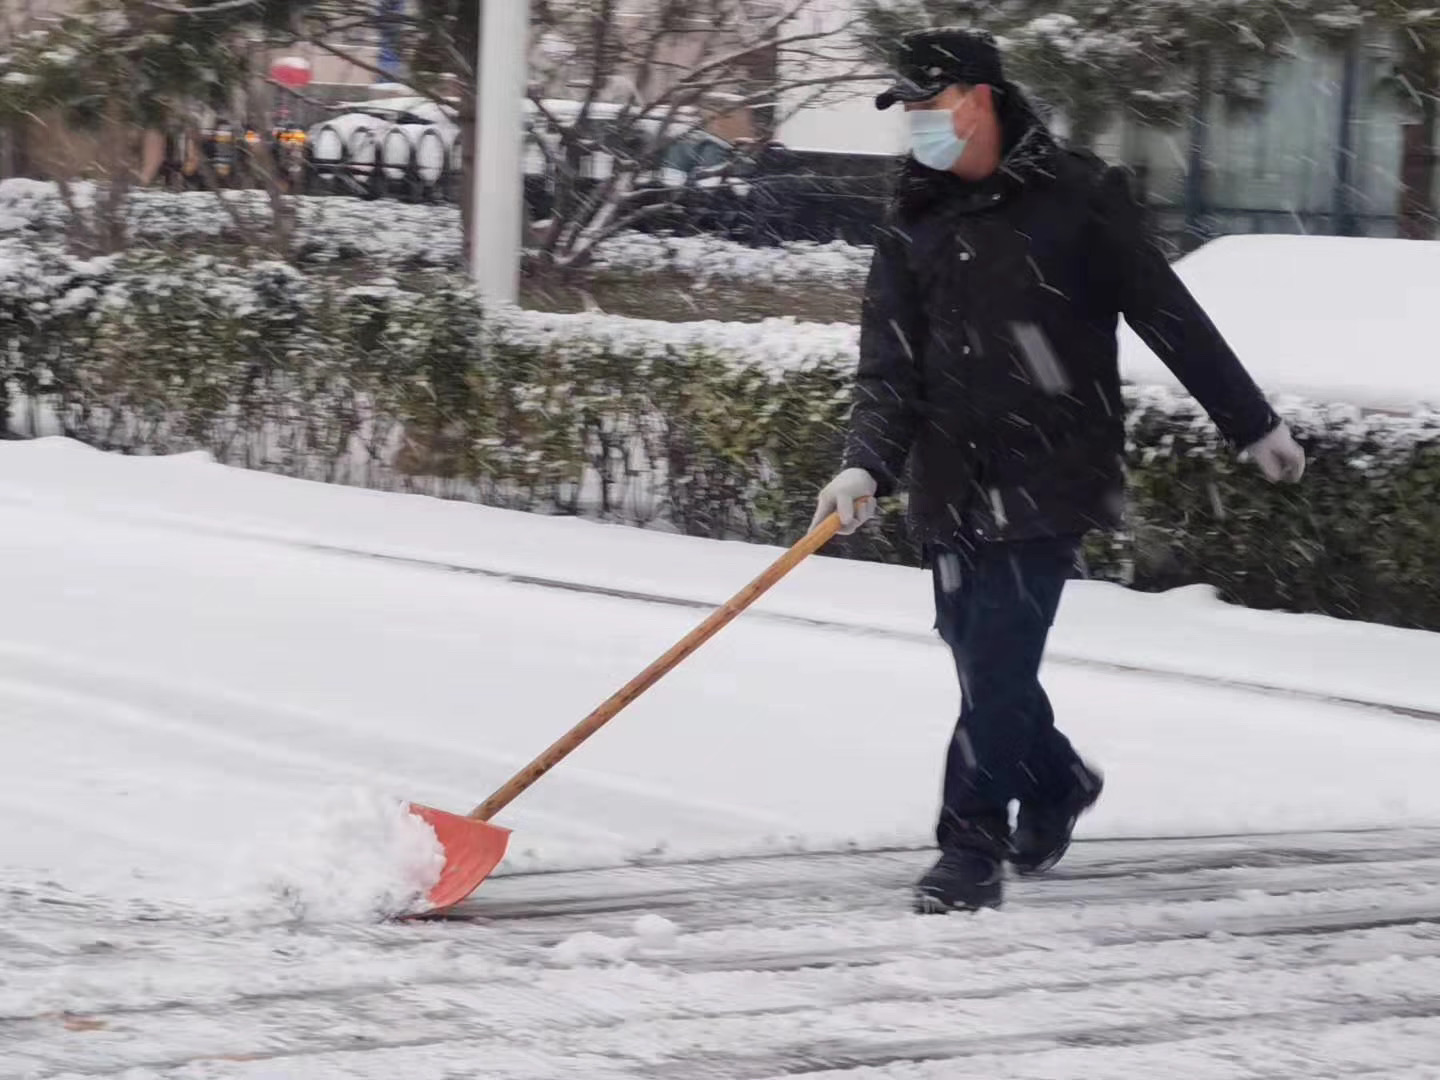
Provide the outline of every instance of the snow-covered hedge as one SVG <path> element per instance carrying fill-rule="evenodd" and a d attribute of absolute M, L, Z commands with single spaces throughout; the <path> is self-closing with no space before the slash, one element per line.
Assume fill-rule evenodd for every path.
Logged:
<path fill-rule="evenodd" d="M 421 205 L 346 197 L 298 196 L 290 200 L 296 211 L 294 258 L 299 263 L 355 259 L 396 266 L 453 267 L 460 263 L 462 231 L 459 209 L 445 205 Z M 741 280 L 766 284 L 801 282 L 862 284 L 872 255 L 868 247 L 800 242 L 758 249 L 711 236 L 673 237 L 624 232 L 604 242 L 596 251 L 595 268 L 631 273 L 674 272 L 703 281 L 714 279 Z M 185 192 L 133 191 L 126 206 L 126 221 L 132 244 L 154 246 L 234 239 L 263 244 L 271 212 L 263 191 Z M 0 181 L 0 236 L 57 237 L 65 232 L 70 215 L 55 184 L 26 180 Z M 92 206 L 98 190 L 94 184 L 75 184 L 74 199 L 82 213 Z"/>
<path fill-rule="evenodd" d="M 459 263 L 462 235 L 459 209 L 452 207 L 338 197 L 298 196 L 291 200 L 296 212 L 295 257 L 300 262 L 355 258 L 396 265 L 447 266 Z M 272 217 L 266 194 L 258 190 L 175 192 L 142 189 L 131 193 L 124 209 L 129 238 L 135 246 L 194 245 L 197 241 L 238 240 L 263 247 Z M 64 235 L 71 216 L 54 183 L 25 180 L 0 181 L 0 235 L 24 236 L 32 240 Z M 93 206 L 98 189 L 93 183 L 73 184 L 76 207 L 83 213 Z"/>
<path fill-rule="evenodd" d="M 596 267 L 635 272 L 650 272 L 659 269 L 675 271 L 702 281 L 710 279 L 742 280 L 770 284 L 813 282 L 862 285 L 869 268 L 872 248 L 837 241 L 824 244 L 800 241 L 769 247 L 752 247 L 711 236 L 657 236 L 639 233 L 622 233 L 608 239 L 597 249 Z"/>
<path fill-rule="evenodd" d="M 0 352 L 12 435 L 60 431 L 102 447 L 153 454 L 204 448 L 225 462 L 338 482 L 421 491 L 541 512 L 582 514 L 706 535 L 788 544 L 805 529 L 817 490 L 836 465 L 855 350 L 855 328 L 790 324 L 667 324 L 607 317 L 546 315 L 510 310 L 484 315 L 463 279 L 435 270 L 405 289 L 379 276 L 360 287 L 277 263 L 235 264 L 138 252 L 83 263 L 14 238 L 0 241 Z M 1129 390 L 1133 502 L 1129 532 L 1096 540 L 1090 550 L 1092 573 L 1149 588 L 1206 580 L 1240 602 L 1440 628 L 1440 415 L 1395 416 L 1289 402 L 1283 409 L 1315 456 L 1303 487 L 1272 488 L 1218 447 L 1215 431 L 1189 400 L 1158 389 Z M 836 545 L 855 557 L 911 562 L 899 506 L 890 506 L 880 525 Z"/>

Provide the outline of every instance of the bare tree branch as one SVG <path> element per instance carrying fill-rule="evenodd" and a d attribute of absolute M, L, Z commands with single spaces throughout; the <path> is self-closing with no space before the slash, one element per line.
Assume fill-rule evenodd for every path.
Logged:
<path fill-rule="evenodd" d="M 734 174 L 748 152 L 738 144 L 697 166 L 693 151 L 675 148 L 700 139 L 708 124 L 762 107 L 766 115 L 753 121 L 750 131 L 763 143 L 788 116 L 842 87 L 875 78 L 858 59 L 857 15 L 811 23 L 806 13 L 818 8 L 820 0 L 649 0 L 640 15 L 614 0 L 569 0 L 565 4 L 536 3 L 532 10 L 532 41 L 537 47 L 528 96 L 532 104 L 528 126 L 552 183 L 554 225 L 542 239 L 542 262 L 563 266 L 582 258 L 596 241 L 674 205 L 664 192 L 692 190 L 697 183 Z M 429 63 L 453 64 L 463 77 L 474 58 L 461 57 L 453 45 L 453 11 L 433 15 L 414 9 L 385 23 L 409 40 L 424 43 Z M 307 16 L 308 31 L 301 39 L 374 75 L 389 76 L 379 65 L 320 31 L 323 25 L 356 24 L 362 0 L 321 1 Z M 685 176 L 679 188 L 664 169 L 673 162 Z M 432 89 L 417 85 L 417 93 L 441 101 Z M 460 93 L 472 94 L 470 79 Z"/>

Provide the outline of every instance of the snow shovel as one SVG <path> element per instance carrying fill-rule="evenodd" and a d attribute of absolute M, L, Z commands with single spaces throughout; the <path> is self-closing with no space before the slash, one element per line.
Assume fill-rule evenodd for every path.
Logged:
<path fill-rule="evenodd" d="M 445 851 L 446 861 L 440 877 L 427 895 L 432 912 L 451 907 L 468 897 L 500 862 L 506 851 L 511 830 L 492 824 L 490 820 L 644 692 L 754 602 L 808 556 L 815 553 L 837 534 L 842 524 L 837 512 L 832 514 L 743 589 L 515 775 L 466 817 L 411 803 L 410 810 L 431 825 Z"/>

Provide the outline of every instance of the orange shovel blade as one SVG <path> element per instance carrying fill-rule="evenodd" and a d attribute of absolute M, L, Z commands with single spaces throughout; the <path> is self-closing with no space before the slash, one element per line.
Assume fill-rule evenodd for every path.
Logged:
<path fill-rule="evenodd" d="M 445 852 L 446 860 L 440 878 L 430 890 L 429 900 L 434 909 L 448 908 L 464 900 L 482 883 L 500 862 L 507 849 L 510 830 L 477 820 L 411 803 L 410 810 L 432 826 Z"/>

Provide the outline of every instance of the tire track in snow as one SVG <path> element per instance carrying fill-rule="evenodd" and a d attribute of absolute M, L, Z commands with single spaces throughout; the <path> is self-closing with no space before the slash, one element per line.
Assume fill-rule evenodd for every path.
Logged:
<path fill-rule="evenodd" d="M 932 1063 L 959 1063 L 970 1058 L 1000 1057 L 1013 1065 L 1032 1055 L 1155 1047 L 1213 1037 L 1258 1046 L 1283 1036 L 1313 1036 L 1345 1026 L 1440 1018 L 1440 995 L 1378 995 L 1385 1000 L 1317 1003 L 1275 1009 L 1278 992 L 1260 1008 L 1258 994 L 1197 1005 L 1207 989 L 1202 978 L 1175 988 L 1154 979 L 1121 989 L 1145 995 L 1149 1003 L 1112 1002 L 1113 983 L 1045 994 L 1054 1016 L 1038 1015 L 1033 994 L 989 1000 L 990 1009 L 967 1016 L 965 1006 L 976 1000 L 953 996 L 891 1002 L 864 1002 L 860 1008 L 829 1003 L 789 1011 L 737 1012 L 578 1025 L 556 1022 L 520 1030 L 499 1018 L 489 1033 L 452 1031 L 470 1011 L 459 1005 L 453 1015 L 429 1015 L 430 1027 L 451 1028 L 402 1038 L 372 1036 L 386 1020 L 359 1023 L 349 1014 L 350 1036 L 333 1034 L 334 1018 L 311 1017 L 310 1031 L 297 1032 L 290 1046 L 222 1049 L 214 1044 L 236 1035 L 232 1026 L 217 1026 L 202 1037 L 213 1049 L 169 1055 L 139 1055 L 115 1064 L 34 1060 L 42 1068 L 63 1070 L 68 1077 L 127 1076 L 175 1073 L 211 1077 L 253 1075 L 248 1065 L 283 1065 L 287 1077 L 333 1074 L 306 1072 L 305 1064 L 342 1056 L 354 1064 L 343 1075 L 415 1076 L 452 1075 L 420 1070 L 394 1059 L 396 1051 L 444 1051 L 448 1061 L 497 1062 L 511 1057 L 555 1070 L 562 1061 L 612 1062 L 622 1076 L 666 1080 L 753 1080 Z M 1016 1015 L 1022 1019 L 1000 1034 L 972 1035 L 889 1034 L 884 1026 L 901 1027 L 917 1012 L 924 1012 L 922 1027 L 945 1030 Z M 822 1023 L 830 1030 L 844 1025 L 865 1032 L 867 1022 L 882 1025 L 869 1036 L 812 1036 L 807 1032 Z M 491 1079 L 535 1074 L 500 1069 L 482 1074 Z M 598 1075 L 588 1071 L 538 1075 Z"/>
<path fill-rule="evenodd" d="M 553 1076 L 566 1061 L 613 1061 L 626 1076 L 721 1078 L 798 1074 L 818 1069 L 885 1068 L 890 1061 L 975 1056 L 988 1044 L 936 1033 L 1022 1026 L 990 1042 L 1029 1054 L 1068 1048 L 1145 1045 L 1222 1033 L 1263 1036 L 1322 1025 L 1434 1015 L 1428 992 L 1440 979 L 1440 930 L 1429 924 L 1357 932 L 1356 923 L 1423 923 L 1437 918 L 1436 909 L 1415 912 L 1416 888 L 1374 883 L 1375 862 L 1330 865 L 1340 878 L 1328 895 L 1245 896 L 1281 868 L 1252 868 L 1232 883 L 1234 902 L 1124 901 L 1124 886 L 1146 878 L 1142 859 L 1134 878 L 1114 877 L 1116 901 L 1056 909 L 1019 897 L 1011 915 L 922 920 L 817 911 L 809 924 L 790 928 L 720 892 L 710 896 L 713 923 L 730 929 L 682 935 L 677 956 L 655 954 L 630 965 L 566 969 L 541 940 L 517 940 L 515 921 L 496 928 L 462 924 L 239 931 L 194 920 L 182 927 L 138 926 L 130 931 L 150 944 L 142 968 L 107 971 L 103 956 L 84 955 L 40 974 L 53 985 L 75 979 L 74 1013 L 104 1026 L 57 1044 L 60 1016 L 31 1016 L 0 1026 L 0 1068 L 23 1059 L 31 1069 L 73 1069 L 73 1075 L 119 1075 L 136 1068 L 210 1077 L 260 1075 L 248 1069 L 270 1061 L 297 1078 L 328 1055 L 344 1055 L 347 1076 L 443 1077 L 422 1067 L 431 1052 L 446 1061 L 520 1059 L 550 1062 L 551 1073 L 507 1067 L 488 1077 Z M 44 913 L 15 896 L 4 923 L 36 938 L 47 913 L 77 932 L 95 922 L 83 908 Z M 849 934 L 888 938 L 889 957 L 851 955 L 838 944 Z M 352 981 L 334 977 L 308 969 L 330 955 L 356 957 Z M 277 951 L 296 965 L 296 987 L 272 968 Z M 863 856 L 828 860 L 837 876 L 850 877 Z M 730 965 L 687 966 L 685 955 L 728 957 Z M 271 993 L 248 984 L 247 972 L 263 972 Z M 746 938 L 769 940 L 764 952 L 747 951 Z M 149 1002 L 134 1000 L 140 972 Z M 794 904 L 805 909 L 815 899 L 802 890 Z M 805 944 L 828 933 L 828 951 Z M 1032 892 L 1065 885 L 1064 879 L 1036 884 Z M 1028 1018 L 1036 1008 L 1058 1011 L 1055 1017 Z M 1274 1010 L 1274 1001 L 1294 999 L 1295 1009 Z M 788 964 L 810 947 L 809 963 Z"/>
<path fill-rule="evenodd" d="M 803 853 L 749 857 L 693 863 L 689 861 L 606 871 L 518 873 L 494 880 L 479 897 L 433 917 L 438 920 L 494 922 L 619 914 L 650 910 L 658 906 L 710 907 L 717 898 L 751 899 L 771 895 L 784 897 L 802 889 L 820 889 L 833 896 L 906 888 L 934 854 L 928 847 L 859 853 Z M 1129 897 L 1179 898 L 1237 887 L 1219 871 L 1291 871 L 1286 888 L 1324 887 L 1324 875 L 1367 864 L 1415 864 L 1395 873 L 1402 876 L 1422 867 L 1440 873 L 1440 829 L 1414 836 L 1413 842 L 1339 852 L 1319 847 L 1340 834 L 1296 834 L 1293 847 L 1273 847 L 1276 836 L 1252 837 L 1253 843 L 1236 842 L 1227 850 L 1206 852 L 1207 839 L 1189 838 L 1149 841 L 1077 840 L 1067 865 L 1034 882 L 1021 881 L 1019 888 L 1037 890 L 1034 900 L 1049 896 L 1084 899 L 1087 886 L 1094 886 L 1093 900 L 1105 895 L 1104 882 L 1119 879 Z M 1148 846 L 1153 850 L 1180 849 L 1182 853 L 1143 860 L 1107 855 L 1110 850 Z M 663 876 L 668 879 L 661 888 L 646 885 L 647 878 Z M 1202 885 L 1196 874 L 1217 874 Z M 625 886 L 616 878 L 627 873 L 632 884 Z M 892 898 L 876 896 L 877 902 L 889 903 Z"/>
<path fill-rule="evenodd" d="M 1016 1036 L 898 1040 L 878 1046 L 859 1041 L 833 1043 L 765 1060 L 746 1061 L 744 1070 L 736 1070 L 732 1062 L 684 1062 L 677 1068 L 665 1067 L 646 1070 L 638 1075 L 654 1080 L 777 1080 L 782 1077 L 837 1075 L 890 1066 L 932 1063 L 957 1063 L 964 1058 L 997 1055 L 1012 1061 L 1021 1056 L 1066 1049 L 1127 1048 L 1185 1042 L 1204 1036 L 1249 1034 L 1271 1039 L 1277 1032 L 1304 1033 L 1397 1019 L 1434 1019 L 1440 1016 L 1440 995 L 1392 1005 L 1366 1005 L 1258 1012 L 1237 1020 L 1182 1016 L 1160 1024 L 1113 1024 L 1100 1027 L 1082 1027 Z"/>
<path fill-rule="evenodd" d="M 772 983 L 798 982 L 822 992 L 826 981 L 837 983 L 827 997 L 826 1005 L 992 999 L 1039 991 L 1072 993 L 1095 987 L 1232 975 L 1238 968 L 1283 967 L 1287 970 L 1342 968 L 1402 956 L 1408 960 L 1440 958 L 1440 929 L 1410 923 L 1376 928 L 1312 927 L 1306 942 L 1296 942 L 1291 935 L 1258 935 L 1258 945 L 1235 935 L 1201 943 L 1195 934 L 1128 942 L 1097 941 L 1083 971 L 1035 972 L 1024 977 L 988 976 L 994 984 L 940 992 L 898 984 L 918 959 L 932 983 L 974 975 L 987 962 L 1020 965 L 1051 949 L 1016 947 L 990 953 L 928 954 L 923 957 L 894 957 L 868 965 L 852 966 L 838 979 L 821 968 L 848 966 L 840 963 L 789 969 L 685 969 L 653 958 L 647 965 L 658 980 L 684 970 L 692 980 L 781 973 Z M 237 1021 L 252 1013 L 286 1009 L 299 1001 L 353 1012 L 357 1003 L 382 1000 L 400 988 L 411 990 L 478 989 L 483 981 L 476 973 L 458 974 L 437 964 L 432 969 L 339 983 L 260 992 L 239 988 L 201 1000 L 172 998 L 141 1003 L 76 1002 L 72 1013 L 93 1021 L 121 1018 L 161 1018 L 183 1014 Z M 679 1006 L 652 1018 L 670 1020 L 790 1014 L 814 1009 L 814 1002 L 785 1005 L 742 1005 L 701 1010 Z M 485 975 L 483 988 L 513 993 L 535 988 L 536 976 L 519 970 L 536 964 L 532 954 L 505 976 Z M 12 1034 L 52 1022 L 59 1012 L 0 1015 Z M 629 1021 L 619 1019 L 595 1026 L 612 1027 Z M 569 1024 L 573 1017 L 555 1017 L 555 1024 Z M 402 949 L 402 943 L 392 940 L 387 948 Z"/>
<path fill-rule="evenodd" d="M 1281 968 L 1290 985 L 1325 987 L 1325 994 L 1348 997 L 1365 985 L 1364 971 L 1381 960 L 1384 973 L 1396 967 L 1394 951 L 1403 947 L 1406 964 L 1425 964 L 1424 971 L 1409 971 L 1411 986 L 1433 977 L 1440 940 L 1400 945 L 1392 938 L 1375 940 L 1362 950 L 1333 941 L 1331 956 L 1280 945 L 1269 955 L 1243 955 L 1232 942 L 1189 951 L 1195 955 L 1158 959 L 1155 947 L 1131 948 L 1122 961 L 1098 953 L 1078 970 L 1016 978 L 959 957 L 944 963 L 924 958 L 914 972 L 897 962 L 892 972 L 860 982 L 805 976 L 800 985 L 787 987 L 769 979 L 723 1006 L 684 1003 L 699 991 L 694 977 L 680 984 L 659 972 L 646 988 L 622 977 L 608 994 L 603 982 L 594 978 L 574 996 L 556 992 L 540 980 L 505 980 L 506 986 L 452 979 L 320 995 L 247 997 L 203 1011 L 178 1002 L 149 1015 L 136 1011 L 75 1014 L 95 1030 L 118 1030 L 101 1054 L 125 1056 L 124 1068 L 168 1069 L 224 1057 L 269 1060 L 473 1041 L 479 1033 L 542 1046 L 562 1034 L 579 1048 L 594 1040 L 622 1036 L 634 1026 L 703 1030 L 714 1024 L 768 1026 L 789 1039 L 791 1026 L 806 1027 L 818 1015 L 847 1009 L 862 1015 L 878 1007 L 905 1006 L 945 1011 L 985 1003 L 989 1013 L 1023 1010 L 1040 993 L 1072 1013 L 1085 1010 L 1087 996 L 1106 998 L 1095 1009 L 1096 1017 L 1124 1011 L 1163 1012 L 1151 999 L 1168 995 L 1179 1009 L 1192 997 L 1212 1001 L 1211 1013 L 1186 1021 L 1177 1035 L 1170 1020 L 1076 1026 L 1056 1038 L 1054 1031 L 1017 1032 L 990 1041 L 927 1037 L 892 1043 L 836 1040 L 825 1046 L 738 1063 L 729 1051 L 669 1061 L 655 1076 L 757 1076 L 820 1068 L 854 1067 L 986 1053 L 993 1042 L 1027 1052 L 1069 1045 L 1124 1045 L 1194 1036 L 1197 1024 L 1209 1031 L 1233 1030 L 1232 1018 L 1248 1003 L 1234 1000 L 1235 988 L 1253 976 L 1264 978 Z M 53 1015 L 11 1027 L 7 1043 L 45 1068 L 106 1069 L 89 1052 L 62 1058 L 26 1048 L 27 1034 L 43 1040 L 59 1019 Z M 1434 1015 L 1433 998 L 1418 1003 L 1404 990 L 1393 1001 L 1361 1004 L 1362 1019 Z M 1350 1009 L 1328 1004 L 1300 1010 L 1328 1023 L 1355 1021 Z M 1260 1010 L 1243 1016 L 1292 1022 L 1297 1011 Z M 290 1046 L 257 1051 L 280 1028 Z M 408 1013 L 408 1034 L 400 1040 L 386 1033 Z M 1284 988 L 1271 985 L 1255 996 L 1284 997 Z M 292 1012 L 301 1000 L 307 1005 L 298 1023 Z M 1011 957 L 1017 970 L 1031 958 Z M 153 1053 L 169 1043 L 171 1055 Z M 750 1045 L 738 1032 L 736 1046 Z"/>
<path fill-rule="evenodd" d="M 1375 889 L 1431 887 L 1440 898 L 1440 859 L 1377 870 L 1360 882 L 1345 882 L 1315 872 L 1239 879 L 1218 877 L 1189 883 L 1181 879 L 1166 880 L 1128 891 L 1102 883 L 1083 883 L 1089 887 L 1067 888 L 1059 881 L 1043 886 L 1023 883 L 1011 886 L 1010 905 L 1029 911 L 1063 908 L 1073 905 L 1103 906 L 1153 902 L 1200 902 L 1229 899 L 1246 892 L 1267 891 L 1295 895 L 1329 893 L 1355 888 Z M 725 922 L 708 901 L 702 902 L 679 893 L 592 906 L 563 913 L 542 910 L 531 920 L 516 913 L 494 921 L 478 915 L 473 921 L 487 925 L 521 923 L 531 938 L 547 945 L 584 931 L 628 935 L 630 922 L 640 914 L 662 914 L 673 920 L 689 920 L 688 933 L 722 929 Z M 729 899 L 749 918 L 766 918 L 778 927 L 826 917 L 885 917 L 908 908 L 908 882 L 895 882 L 869 892 L 831 887 L 823 899 L 800 910 L 779 890 L 765 890 L 747 895 L 738 890 L 721 892 L 717 899 Z M 781 957 L 766 952 L 749 958 L 744 955 L 715 961 L 714 970 L 780 969 L 818 964 L 854 964 L 883 962 L 897 951 L 887 946 L 811 950 Z M 1440 901 L 1414 903 L 1393 916 L 1403 923 L 1440 918 Z M 1338 917 L 1342 925 L 1360 925 L 1363 909 L 1343 911 Z M 1262 922 L 1263 933 L 1286 933 L 1291 921 Z M 681 962 L 681 966 L 696 970 L 705 964 Z M 1298 933 L 1311 925 L 1302 920 Z M 1234 933 L 1253 932 L 1239 927 Z"/>
<path fill-rule="evenodd" d="M 628 935 L 636 915 L 664 910 L 681 921 L 689 942 L 741 925 L 804 929 L 832 919 L 883 926 L 905 911 L 904 888 L 927 856 L 922 852 L 748 858 L 694 866 L 673 864 L 492 880 L 484 895 L 501 895 L 496 902 L 472 902 L 467 939 L 482 942 L 486 955 L 509 962 L 586 930 Z M 1302 912 L 1236 928 L 1241 936 L 1272 932 L 1323 933 L 1375 919 L 1371 899 L 1378 888 L 1404 892 L 1406 911 L 1390 910 L 1380 922 L 1421 923 L 1436 913 L 1429 905 L 1412 905 L 1415 889 L 1440 882 L 1440 833 L 1438 829 L 1427 846 L 1424 833 L 1291 836 L 1282 848 L 1263 848 L 1255 838 L 1222 841 L 1079 841 L 1072 852 L 1073 869 L 1055 872 L 1044 881 L 1020 881 L 1011 893 L 1015 906 L 1031 914 L 1080 904 L 1095 912 L 1108 906 L 1232 898 L 1249 894 L 1317 892 L 1359 897 L 1315 915 Z M 12 970 L 82 964 L 97 992 L 109 970 L 123 987 L 135 949 L 127 940 L 137 922 L 217 949 L 220 927 L 247 933 L 252 919 L 144 904 L 96 903 L 63 891 L 13 888 L 0 895 L 4 927 L 0 948 Z M 668 961 L 698 970 L 793 969 L 823 965 L 874 966 L 903 955 L 914 941 L 904 939 L 857 946 L 813 945 L 748 952 L 730 945 L 716 958 L 708 949 Z M 447 921 L 409 923 L 411 938 L 430 943 L 451 940 Z M 1103 936 L 1107 944 L 1127 943 L 1102 917 L 1099 932 L 1092 923 L 1056 930 L 1061 934 Z M 397 939 L 385 926 L 346 929 L 345 940 L 377 944 Z M 1190 932 L 1176 921 L 1147 936 L 1158 941 Z M 988 943 L 965 940 L 959 946 L 968 957 L 990 951 Z M 64 946 L 43 941 L 61 927 Z M 657 878 L 668 884 L 664 889 L 638 887 Z M 88 1006 L 108 1007 L 103 995 Z M 1331 846 L 1353 845 L 1349 853 Z"/>
<path fill-rule="evenodd" d="M 471 920 L 480 925 L 516 925 L 529 934 L 559 938 L 585 929 L 628 934 L 628 921 L 640 913 L 659 911 L 684 922 L 691 933 L 740 918 L 756 918 L 780 925 L 839 915 L 884 916 L 908 909 L 908 888 L 934 854 L 923 850 L 777 856 L 496 878 L 471 901 L 435 918 Z M 1317 892 L 1385 883 L 1399 887 L 1430 882 L 1440 898 L 1440 828 L 1383 832 L 1313 833 L 1281 836 L 1077 841 L 1065 865 L 1041 879 L 1020 879 L 1011 886 L 1011 899 L 1029 910 L 1069 905 L 1221 899 L 1250 892 Z"/>

